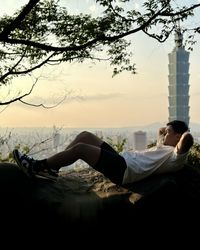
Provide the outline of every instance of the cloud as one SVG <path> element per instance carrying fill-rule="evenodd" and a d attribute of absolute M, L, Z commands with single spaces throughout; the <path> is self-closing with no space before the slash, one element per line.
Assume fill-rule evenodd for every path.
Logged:
<path fill-rule="evenodd" d="M 90 95 L 86 95 L 82 97 L 83 99 L 83 101 L 100 101 L 114 99 L 121 98 L 125 95 L 121 93 L 112 93 L 104 94 L 100 93 L 98 94 Z"/>
<path fill-rule="evenodd" d="M 51 96 L 45 97 L 34 96 L 30 96 L 23 100 L 28 103 L 30 103 L 36 105 L 42 104 L 48 107 L 53 106 L 57 104 L 62 105 L 64 105 L 68 103 L 77 102 L 84 102 L 98 101 L 111 100 L 124 97 L 125 95 L 121 93 L 112 93 L 104 94 L 100 93 L 88 95 L 78 94 L 76 94 L 72 93 L 74 94 L 62 95 L 64 96 L 59 95 L 55 95 L 55 94 Z M 25 105 L 19 102 L 17 102 L 16 101 L 15 106 L 18 106 L 23 107 L 27 109 L 28 108 L 32 109 L 34 107 Z"/>

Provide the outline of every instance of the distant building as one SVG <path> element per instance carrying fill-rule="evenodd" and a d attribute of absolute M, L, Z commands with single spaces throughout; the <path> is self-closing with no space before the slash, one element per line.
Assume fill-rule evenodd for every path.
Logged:
<path fill-rule="evenodd" d="M 168 54 L 169 62 L 168 66 L 169 72 L 168 78 L 169 82 L 169 88 L 168 86 L 169 94 L 168 100 L 169 102 L 169 122 L 176 119 L 185 121 L 189 126 L 189 119 L 190 121 L 189 112 L 189 83 L 188 85 L 189 79 L 189 53 L 184 49 L 183 42 L 183 36 L 181 32 L 180 28 L 177 28 L 175 35 L 175 47 L 172 52 Z"/>
<path fill-rule="evenodd" d="M 146 148 L 147 144 L 147 136 L 146 132 L 142 131 L 138 131 L 134 132 L 134 146 L 135 150 L 142 150 Z"/>

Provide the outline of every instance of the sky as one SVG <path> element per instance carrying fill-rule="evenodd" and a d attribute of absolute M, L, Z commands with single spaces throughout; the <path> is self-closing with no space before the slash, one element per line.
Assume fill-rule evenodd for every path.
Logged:
<path fill-rule="evenodd" d="M 42 74 L 32 94 L 26 100 L 36 103 L 55 104 L 61 100 L 66 96 L 65 101 L 55 108 L 49 109 L 31 107 L 20 103 L 14 103 L 8 106 L 0 114 L 0 127 L 50 127 L 54 126 L 63 127 L 103 128 L 110 127 L 127 127 L 143 125 L 147 125 L 156 122 L 168 122 L 168 54 L 174 49 L 174 37 L 171 37 L 166 43 L 161 44 L 154 40 L 146 37 L 141 33 L 130 37 L 132 43 L 131 47 L 133 54 L 133 59 L 136 64 L 137 74 L 133 75 L 128 72 L 124 72 L 112 78 L 112 69 L 108 63 L 102 62 L 90 63 L 92 62 L 84 62 L 83 64 L 67 63 L 61 65 L 43 69 Z M 200 101 L 200 72 L 198 67 L 200 56 L 199 41 L 190 54 L 190 81 L 189 79 L 190 88 L 189 92 L 190 98 L 190 122 L 200 123 L 200 116 L 199 111 Z M 10 92 L 14 95 L 20 91 L 28 91 L 33 82 L 30 78 L 24 77 L 15 80 L 12 85 L 0 89 L 1 98 L 5 96 Z M 73 0 L 68 2 L 68 6 L 70 10 L 75 12 L 79 9 L 93 13 L 98 11 L 96 8 L 93 0 Z M 0 14 L 11 13 L 17 8 L 28 1 L 22 0 L 8 0 L 6 1 L 0 0 L 1 7 Z M 135 6 L 139 7 L 140 0 L 134 2 Z M 200 2 L 197 0 L 192 2 Z"/>

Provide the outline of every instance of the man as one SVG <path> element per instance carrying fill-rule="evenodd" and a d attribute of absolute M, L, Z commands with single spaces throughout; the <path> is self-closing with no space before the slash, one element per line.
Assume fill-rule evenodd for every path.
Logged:
<path fill-rule="evenodd" d="M 158 138 L 156 146 L 142 151 L 128 151 L 120 153 L 116 152 L 112 147 L 93 134 L 85 131 L 80 133 L 68 146 L 65 150 L 46 159 L 40 160 L 34 160 L 27 155 L 21 153 L 17 150 L 12 151 L 14 158 L 19 166 L 29 177 L 42 176 L 52 179 L 56 179 L 61 167 L 70 165 L 80 159 L 84 161 L 96 170 L 102 173 L 113 182 L 119 185 L 131 183 L 141 180 L 153 174 L 158 174 L 177 171 L 183 167 L 189 150 L 193 144 L 193 138 L 189 131 L 186 122 L 175 120 L 167 123 L 166 127 L 159 129 Z"/>

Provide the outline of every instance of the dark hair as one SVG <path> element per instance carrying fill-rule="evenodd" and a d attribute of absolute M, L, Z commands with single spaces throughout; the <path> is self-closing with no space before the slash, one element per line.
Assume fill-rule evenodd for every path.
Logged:
<path fill-rule="evenodd" d="M 173 129 L 175 133 L 183 134 L 185 132 L 189 130 L 188 127 L 188 125 L 183 121 L 178 120 L 174 120 L 172 121 L 168 123 L 167 122 L 167 126 L 172 126 Z"/>

